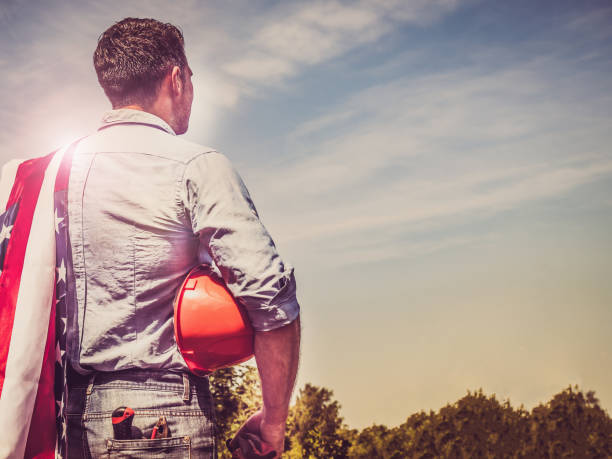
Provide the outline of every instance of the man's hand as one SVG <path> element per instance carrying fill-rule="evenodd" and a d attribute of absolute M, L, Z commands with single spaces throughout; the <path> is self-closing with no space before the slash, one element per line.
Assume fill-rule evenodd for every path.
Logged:
<path fill-rule="evenodd" d="M 280 457 L 284 449 L 285 423 L 271 426 L 266 423 L 263 418 L 263 411 L 260 410 L 255 413 L 243 424 L 230 443 L 229 446 L 232 451 L 240 447 L 238 437 L 243 436 L 247 433 L 258 436 L 264 443 L 260 449 L 263 454 L 273 450 L 277 453 L 273 456 L 269 456 L 277 458 Z"/>
<path fill-rule="evenodd" d="M 261 380 L 263 401 L 263 409 L 252 415 L 239 430 L 236 436 L 230 443 L 232 449 L 239 447 L 237 437 L 244 433 L 251 433 L 257 435 L 277 452 L 276 457 L 280 457 L 284 449 L 285 428 L 289 405 L 297 371 L 299 356 L 300 328 L 299 316 L 295 321 L 283 327 L 270 331 L 255 333 L 255 356 Z"/>

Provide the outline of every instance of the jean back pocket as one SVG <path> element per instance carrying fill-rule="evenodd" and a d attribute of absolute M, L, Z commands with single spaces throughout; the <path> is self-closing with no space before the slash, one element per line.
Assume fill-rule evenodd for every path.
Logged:
<path fill-rule="evenodd" d="M 187 436 L 177 437 L 154 439 L 120 440 L 110 439 L 107 440 L 107 448 L 110 458 L 164 458 L 177 459 L 190 458 L 191 448 L 191 439 Z"/>

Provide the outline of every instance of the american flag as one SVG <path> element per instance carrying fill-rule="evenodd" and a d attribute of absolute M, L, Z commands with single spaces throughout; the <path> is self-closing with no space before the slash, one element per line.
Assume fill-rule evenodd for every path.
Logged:
<path fill-rule="evenodd" d="M 0 185 L 0 457 L 50 458 L 65 455 L 64 403 L 66 399 L 65 369 L 66 365 L 67 276 L 71 269 L 68 234 L 67 201 L 68 180 L 72 156 L 77 142 L 43 157 L 20 162 L 12 161 L 3 167 Z"/>

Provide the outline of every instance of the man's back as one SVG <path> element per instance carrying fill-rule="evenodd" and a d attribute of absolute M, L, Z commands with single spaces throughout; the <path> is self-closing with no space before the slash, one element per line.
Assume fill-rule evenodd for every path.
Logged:
<path fill-rule="evenodd" d="M 187 368 L 177 348 L 174 338 L 172 301 L 186 274 L 196 265 L 205 263 L 221 274 L 236 297 L 243 300 L 255 329 L 262 330 L 279 327 L 294 320 L 298 312 L 291 267 L 282 262 L 269 235 L 259 220 L 253 204 L 244 185 L 225 157 L 211 149 L 178 138 L 164 121 L 149 113 L 123 108 L 107 113 L 100 130 L 80 143 L 74 156 L 69 185 L 69 223 L 75 281 L 79 340 L 79 349 L 71 349 L 72 360 L 83 368 L 99 371 L 117 371 L 131 369 L 161 369 L 183 371 Z"/>
<path fill-rule="evenodd" d="M 81 142 L 74 157 L 69 186 L 69 215 L 80 329 L 81 335 L 80 364 L 102 372 L 135 368 L 161 368 L 181 370 L 187 368 L 173 343 L 172 299 L 186 272 L 198 263 L 198 242 L 184 209 L 181 181 L 187 163 L 199 154 L 206 153 L 207 149 L 194 145 L 151 125 L 135 124 L 111 124 Z M 123 109 L 123 115 L 115 118 L 155 122 L 161 126 L 163 121 L 149 114 Z"/>

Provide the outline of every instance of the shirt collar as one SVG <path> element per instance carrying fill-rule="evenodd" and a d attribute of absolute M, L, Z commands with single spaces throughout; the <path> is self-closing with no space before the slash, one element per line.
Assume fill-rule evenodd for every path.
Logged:
<path fill-rule="evenodd" d="M 173 129 L 163 120 L 157 116 L 148 112 L 131 109 L 117 109 L 106 112 L 103 116 L 98 130 L 100 130 L 113 125 L 120 124 L 138 124 L 147 125 L 158 128 L 172 135 L 176 135 Z"/>

